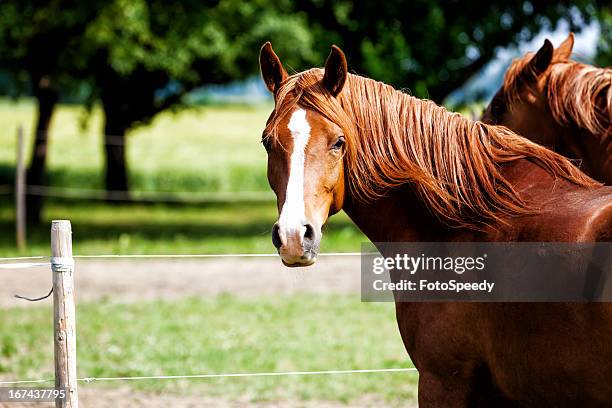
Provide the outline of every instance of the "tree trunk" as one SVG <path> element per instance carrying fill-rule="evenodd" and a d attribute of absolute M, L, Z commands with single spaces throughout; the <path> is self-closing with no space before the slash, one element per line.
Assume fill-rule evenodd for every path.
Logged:
<path fill-rule="evenodd" d="M 129 189 L 126 161 L 126 151 L 125 138 L 126 130 L 123 126 L 115 124 L 112 117 L 107 115 L 105 129 L 105 152 L 106 158 L 105 185 L 108 195 L 108 199 L 112 201 L 115 198 L 128 197 L 127 193 Z M 117 194 L 114 192 L 125 192 L 125 195 L 121 194 Z"/>
<path fill-rule="evenodd" d="M 44 77 L 34 82 L 34 96 L 36 97 L 38 105 L 38 116 L 35 130 L 32 157 L 27 173 L 26 184 L 35 186 L 42 185 L 44 180 L 47 151 L 48 133 L 53 113 L 58 100 L 58 95 L 51 85 L 48 78 Z M 43 202 L 43 197 L 38 195 L 27 195 L 26 202 L 26 216 L 29 224 L 34 225 L 41 223 L 41 214 Z"/>

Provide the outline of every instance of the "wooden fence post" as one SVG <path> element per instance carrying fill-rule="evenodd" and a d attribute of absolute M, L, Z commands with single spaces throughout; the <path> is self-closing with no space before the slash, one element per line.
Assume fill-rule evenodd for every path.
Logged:
<path fill-rule="evenodd" d="M 26 243 L 26 201 L 25 197 L 26 191 L 26 184 L 25 163 L 24 152 L 23 129 L 20 125 L 17 131 L 16 169 L 15 180 L 15 190 L 16 232 L 16 245 L 18 250 L 21 251 L 25 249 Z"/>
<path fill-rule="evenodd" d="M 55 373 L 55 387 L 66 389 L 66 398 L 62 400 L 56 400 L 56 408 L 78 408 L 78 401 L 76 364 L 76 325 L 74 287 L 74 261 L 72 257 L 72 242 L 70 221 L 64 220 L 53 220 L 51 227 L 51 263 L 53 278 L 54 339 Z"/>

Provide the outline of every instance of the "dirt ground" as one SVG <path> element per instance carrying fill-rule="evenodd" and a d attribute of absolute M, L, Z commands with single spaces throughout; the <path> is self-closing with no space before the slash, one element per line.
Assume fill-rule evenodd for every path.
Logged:
<path fill-rule="evenodd" d="M 204 396 L 192 396 L 184 397 L 162 394 L 136 392 L 127 388 L 111 389 L 104 389 L 81 387 L 79 391 L 79 406 L 83 408 L 201 408 L 323 408 L 348 408 L 348 405 L 333 402 L 317 401 L 310 402 L 280 401 L 269 403 L 256 403 L 238 400 L 229 400 L 221 398 L 212 398 Z M 53 403 L 18 403 L 4 404 L 0 403 L 0 408 L 46 408 L 54 406 Z M 350 407 L 361 408 L 377 408 L 384 407 L 384 402 L 364 397 L 361 401 L 350 405 Z"/>
<path fill-rule="evenodd" d="M 322 257 L 314 267 L 295 269 L 283 267 L 278 258 L 166 259 L 143 260 L 139 259 L 78 259 L 75 268 L 77 304 L 104 298 L 119 302 L 130 302 L 160 299 L 175 299 L 188 296 L 213 296 L 220 293 L 227 293 L 247 297 L 279 294 L 288 295 L 299 292 L 312 293 L 358 293 L 360 289 L 360 258 L 356 256 L 344 257 Z M 79 388 L 79 405 L 86 408 L 134 408 L 138 407 L 157 408 L 167 407 L 180 408 L 210 407 L 229 408 L 297 407 L 306 408 L 337 408 L 348 406 L 340 403 L 319 401 L 312 402 L 290 401 L 279 401 L 271 403 L 260 403 L 203 396 L 182 396 L 137 392 L 128 388 L 108 389 L 84 385 Z M 16 293 L 35 298 L 45 294 L 50 290 L 51 272 L 48 266 L 11 271 L 1 270 L 0 307 L 28 307 L 35 304 L 12 297 Z M 349 405 L 353 407 L 384 407 L 384 402 L 364 397 L 362 401 Z M 36 408 L 53 406 L 52 403 L 32 403 L 4 404 L 0 403 L 0 407 Z M 51 304 L 49 298 L 42 303 Z"/>
<path fill-rule="evenodd" d="M 316 293 L 358 293 L 360 289 L 360 256 L 332 257 L 323 257 L 313 266 L 306 268 L 289 268 L 282 266 L 279 258 L 213 258 L 199 259 L 195 258 L 167 259 L 77 259 L 75 269 L 77 304 L 104 298 L 119 302 L 146 301 L 156 299 L 173 299 L 195 296 L 213 296 L 220 293 L 229 293 L 239 296 L 261 296 L 277 294 L 289 295 L 297 292 Z M 29 297 L 39 297 L 47 293 L 51 286 L 51 272 L 49 267 L 36 267 L 26 269 L 0 270 L 0 307 L 28 307 L 34 304 L 14 297 L 14 293 Z M 50 299 L 38 303 L 51 302 Z"/>

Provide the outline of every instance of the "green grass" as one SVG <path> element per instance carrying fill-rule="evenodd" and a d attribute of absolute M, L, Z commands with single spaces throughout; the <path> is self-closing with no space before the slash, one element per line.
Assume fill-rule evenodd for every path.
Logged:
<path fill-rule="evenodd" d="M 274 203 L 245 204 L 218 204 L 203 206 L 173 205 L 109 205 L 104 203 L 64 202 L 50 202 L 45 206 L 43 216 L 46 220 L 41 226 L 28 231 L 28 248 L 20 253 L 15 247 L 13 231 L 14 210 L 11 202 L 0 200 L 0 230 L 7 232 L 0 235 L 0 257 L 49 254 L 50 219 L 71 219 L 73 231 L 73 246 L 75 254 L 187 254 L 210 253 L 271 253 L 275 251 L 271 241 L 270 229 L 278 214 Z M 359 252 L 361 243 L 367 240 L 343 212 L 331 218 L 325 229 L 321 247 L 321 252 Z"/>
<path fill-rule="evenodd" d="M 231 192 L 236 191 L 269 191 L 266 175 L 266 154 L 260 143 L 261 133 L 272 107 L 267 105 L 252 106 L 211 106 L 186 109 L 177 113 L 167 112 L 158 115 L 151 124 L 139 127 L 129 133 L 127 146 L 129 175 L 132 189 L 142 191 L 206 192 L 211 191 Z M 84 129 L 80 124 L 85 116 L 85 109 L 77 106 L 59 106 L 52 122 L 48 155 L 48 184 L 76 188 L 102 188 L 104 163 L 102 130 L 103 126 L 102 115 L 99 109 L 94 109 Z M 28 156 L 33 142 L 32 132 L 35 115 L 34 105 L 26 102 L 18 103 L 0 103 L 0 122 L 2 126 L 2 135 L 0 139 L 0 177 L 6 182 L 11 180 L 15 161 L 15 135 L 18 125 L 24 126 Z"/>
<path fill-rule="evenodd" d="M 411 367 L 397 330 L 392 303 L 360 303 L 358 296 L 338 295 L 300 295 L 242 300 L 229 295 L 221 295 L 211 299 L 189 299 L 173 302 L 160 301 L 129 305 L 104 302 L 78 305 L 78 376 L 132 376 L 251 372 L 336 370 Z M 353 401 L 367 395 L 382 399 L 393 405 L 403 405 L 415 396 L 417 373 L 377 373 L 315 376 L 132 382 L 129 386 L 145 390 L 181 393 L 204 392 L 211 395 L 267 401 L 280 399 Z M 52 378 L 52 343 L 50 318 L 51 312 L 47 306 L 30 309 L 0 310 L 0 377 Z"/>

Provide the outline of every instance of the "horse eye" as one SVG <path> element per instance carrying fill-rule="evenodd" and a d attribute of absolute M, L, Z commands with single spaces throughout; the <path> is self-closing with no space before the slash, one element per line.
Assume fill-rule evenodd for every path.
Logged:
<path fill-rule="evenodd" d="M 502 115 L 506 113 L 507 109 L 505 99 L 502 95 L 498 92 L 494 97 L 491 103 L 491 113 L 495 120 L 500 120 Z"/>
<path fill-rule="evenodd" d="M 494 101 L 496 102 L 492 103 L 491 110 L 492 114 L 497 118 L 501 117 L 506 111 L 506 106 L 498 101 Z"/>
<path fill-rule="evenodd" d="M 344 136 L 340 136 L 337 140 L 332 146 L 332 150 L 340 150 L 345 143 L 345 139 Z"/>
<path fill-rule="evenodd" d="M 261 142 L 264 147 L 266 151 L 266 152 L 270 153 L 272 149 L 272 143 L 270 138 L 269 137 L 265 137 L 263 138 L 262 138 Z"/>

